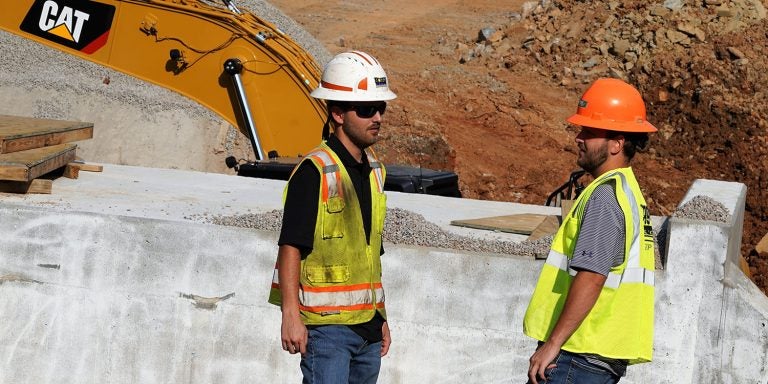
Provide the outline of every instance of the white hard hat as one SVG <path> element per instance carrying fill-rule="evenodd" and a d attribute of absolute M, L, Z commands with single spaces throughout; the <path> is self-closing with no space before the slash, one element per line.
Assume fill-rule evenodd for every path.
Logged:
<path fill-rule="evenodd" d="M 395 99 L 396 95 L 389 89 L 388 79 L 381 65 L 372 55 L 359 51 L 350 51 L 336 55 L 324 68 L 320 85 L 310 93 L 313 98 L 337 101 L 383 101 Z"/>

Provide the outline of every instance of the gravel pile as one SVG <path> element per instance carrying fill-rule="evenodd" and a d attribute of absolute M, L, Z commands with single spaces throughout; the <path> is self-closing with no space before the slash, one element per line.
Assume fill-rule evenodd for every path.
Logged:
<path fill-rule="evenodd" d="M 211 216 L 213 217 L 204 216 L 190 217 L 189 219 L 207 222 L 212 224 L 239 227 L 278 232 L 280 231 L 282 220 L 282 210 L 273 210 L 259 214 L 248 214 L 232 216 Z"/>
<path fill-rule="evenodd" d="M 497 240 L 484 240 L 453 234 L 443 230 L 438 226 L 424 219 L 422 215 L 398 208 L 387 209 L 387 214 L 383 236 L 385 241 L 397 244 L 413 245 L 476 252 L 486 252 L 525 256 L 534 256 L 548 253 L 551 240 L 540 239 L 535 242 L 516 242 Z"/>
<path fill-rule="evenodd" d="M 712 221 L 726 223 L 731 222 L 731 215 L 724 205 L 707 196 L 698 195 L 694 197 L 689 201 L 678 208 L 673 214 L 674 217 L 689 219 Z"/>
<path fill-rule="evenodd" d="M 486 240 L 453 234 L 426 220 L 422 215 L 398 208 L 387 209 L 384 232 L 384 241 L 389 243 L 474 252 L 492 253 L 521 256 L 542 259 L 547 257 L 554 234 L 534 240 L 518 242 L 495 240 Z M 280 231 L 282 220 L 282 210 L 274 210 L 259 214 L 249 214 L 230 216 L 194 215 L 185 219 L 219 225 L 231 226 L 278 232 Z M 716 212 L 717 217 L 723 217 L 724 207 L 713 200 L 701 197 L 693 199 L 690 207 L 684 208 L 683 214 L 702 217 L 698 210 L 705 209 L 711 212 Z M 663 269 L 666 240 L 666 225 L 654 229 L 656 269 Z M 721 221 L 711 218 L 705 218 L 704 220 Z"/>
<path fill-rule="evenodd" d="M 398 208 L 387 209 L 384 232 L 384 241 L 389 243 L 420 246 L 474 252 L 482 252 L 545 258 L 552 240 L 552 235 L 533 241 L 516 242 L 497 240 L 486 240 L 453 234 L 443 230 L 438 226 L 425 220 L 422 215 Z M 279 232 L 282 221 L 282 210 L 274 210 L 265 213 L 228 216 L 217 216 L 199 215 L 187 217 L 187 219 L 214 224 L 240 227 Z"/>

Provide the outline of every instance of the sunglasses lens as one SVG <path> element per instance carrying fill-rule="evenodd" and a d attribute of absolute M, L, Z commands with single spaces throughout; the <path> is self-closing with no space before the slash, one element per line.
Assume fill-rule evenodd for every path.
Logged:
<path fill-rule="evenodd" d="M 378 105 L 360 105 L 354 106 L 354 110 L 355 110 L 358 117 L 363 118 L 370 118 L 374 116 L 378 111 L 382 116 L 385 112 L 386 108 L 386 103 Z"/>

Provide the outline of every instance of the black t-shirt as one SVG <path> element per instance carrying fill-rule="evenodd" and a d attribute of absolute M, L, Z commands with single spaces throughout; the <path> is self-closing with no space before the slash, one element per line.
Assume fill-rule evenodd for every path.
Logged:
<path fill-rule="evenodd" d="M 313 246 L 318 207 L 318 198 L 320 187 L 320 174 L 315 166 L 308 161 L 304 161 L 299 167 L 291 178 L 288 187 L 284 209 L 282 226 L 278 245 L 292 245 L 301 251 L 302 257 L 306 257 L 312 250 Z M 334 134 L 327 141 L 327 145 L 336 153 L 346 170 L 353 184 L 360 204 L 363 223 L 367 241 L 370 245 L 371 219 L 372 212 L 369 175 L 371 170 L 367 157 L 363 151 L 362 163 L 358 163 Z M 370 342 L 377 342 L 382 339 L 381 328 L 384 320 L 377 312 L 373 319 L 366 323 L 349 326 L 353 331 Z"/>

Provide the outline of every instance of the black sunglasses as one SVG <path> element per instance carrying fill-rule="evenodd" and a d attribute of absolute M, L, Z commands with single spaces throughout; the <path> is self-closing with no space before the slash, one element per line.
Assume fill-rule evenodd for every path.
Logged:
<path fill-rule="evenodd" d="M 359 118 L 370 118 L 374 116 L 377 112 L 381 115 L 385 114 L 387 104 L 385 103 L 374 104 L 358 105 L 349 105 L 349 110 L 354 110 Z"/>

